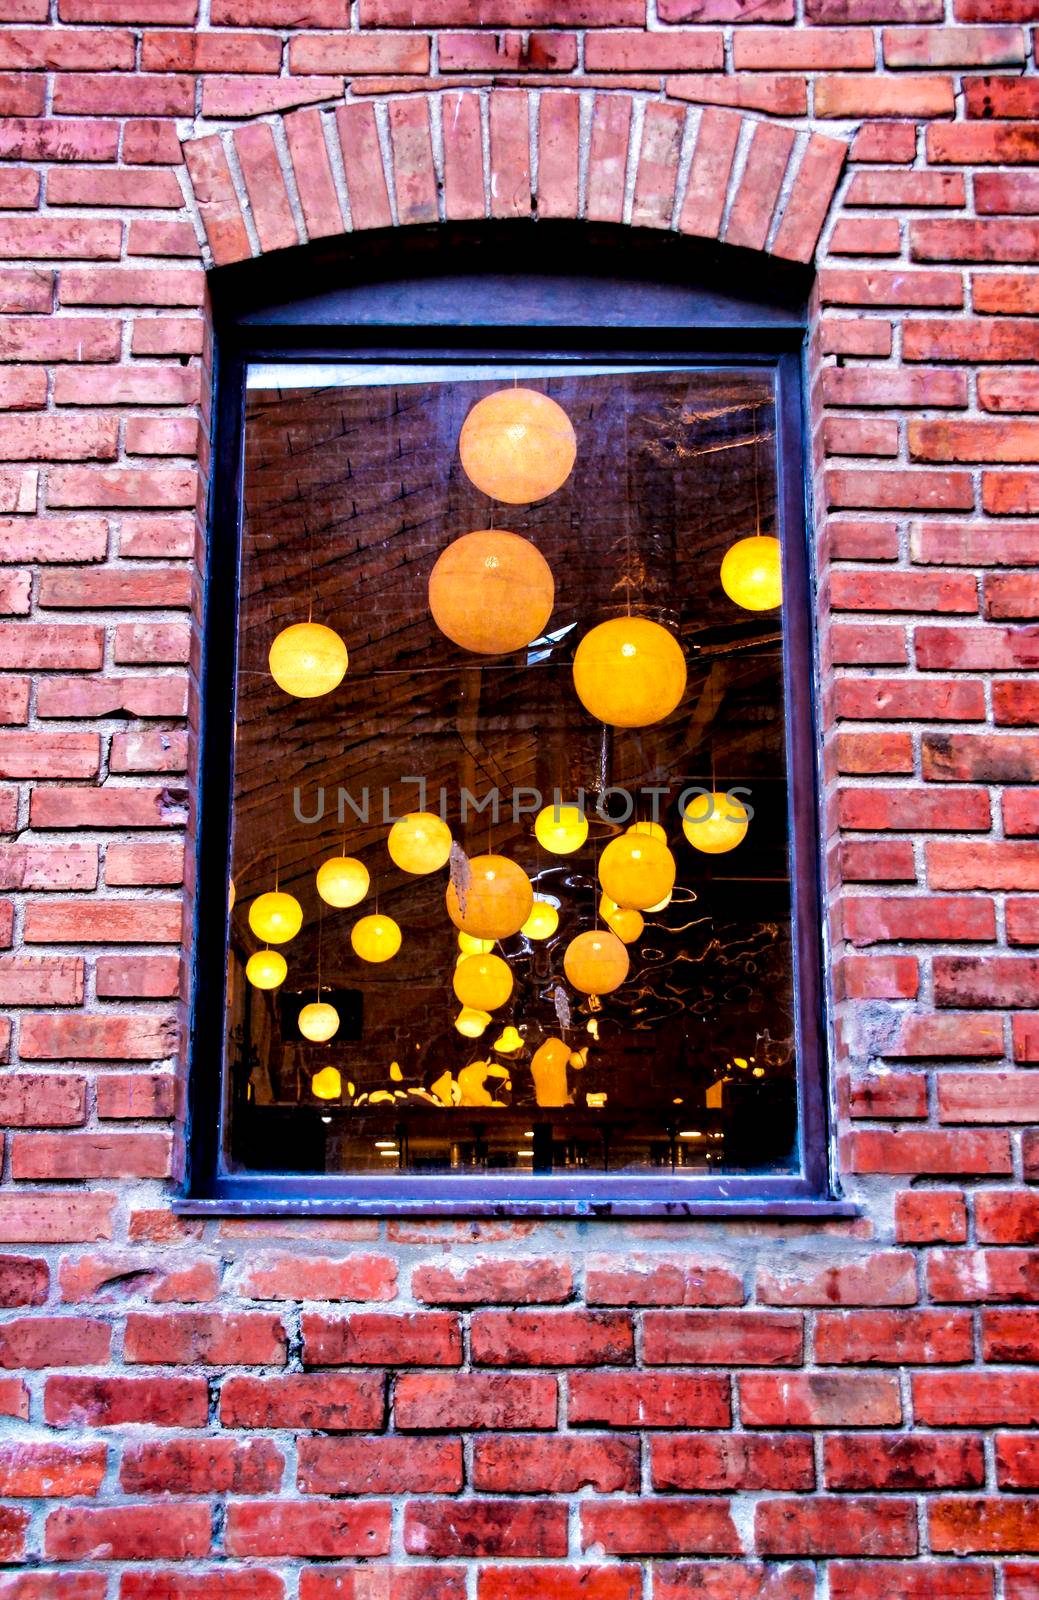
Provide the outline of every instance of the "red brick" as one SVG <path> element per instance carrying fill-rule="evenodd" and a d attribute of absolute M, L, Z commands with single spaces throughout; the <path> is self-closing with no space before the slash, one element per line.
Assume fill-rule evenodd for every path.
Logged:
<path fill-rule="evenodd" d="M 1031 1192 L 1014 1192 L 999 1189 L 988 1191 L 978 1191 L 975 1198 L 975 1220 L 978 1242 L 992 1244 L 1039 1244 L 1039 1197 Z"/>
<path fill-rule="evenodd" d="M 1016 1553 L 1039 1550 L 1039 1500 L 1016 1498 L 960 1498 L 930 1502 L 928 1509 L 930 1543 L 933 1551 L 966 1554 L 978 1552 L 1003 1552 Z"/>
<path fill-rule="evenodd" d="M 556 1425 L 557 1387 L 555 1378 L 541 1375 L 525 1375 L 469 1373 L 446 1375 L 403 1375 L 395 1383 L 395 1415 L 398 1428 L 411 1430 L 552 1428 Z"/>
<path fill-rule="evenodd" d="M 211 1547 L 211 1518 L 209 1508 L 204 1503 L 164 1507 L 161 1516 L 150 1506 L 126 1506 L 87 1508 L 61 1507 L 48 1514 L 44 1533 L 44 1551 L 47 1558 L 53 1560 L 118 1560 L 191 1559 L 206 1555 Z"/>
<path fill-rule="evenodd" d="M 778 1489 L 811 1491 L 816 1485 L 813 1444 L 809 1436 L 785 1434 L 772 1436 L 739 1435 L 707 1436 L 688 1435 L 660 1436 L 652 1440 L 652 1482 L 657 1491 L 690 1490 L 711 1492 Z"/>
<path fill-rule="evenodd" d="M 271 1440 L 259 1438 L 243 1441 L 219 1438 L 192 1438 L 157 1442 L 134 1443 L 124 1448 L 120 1473 L 120 1487 L 130 1495 L 181 1494 L 216 1495 L 226 1493 L 247 1495 L 277 1491 L 281 1483 L 284 1461 L 281 1453 Z"/>
<path fill-rule="evenodd" d="M 1039 887 L 1039 846 L 1031 842 L 1018 843 L 996 841 L 973 845 L 956 841 L 942 842 L 932 841 L 926 847 L 929 882 L 936 888 L 954 888 L 1027 889 Z"/>
<path fill-rule="evenodd" d="M 916 873 L 912 845 L 909 841 L 883 840 L 851 841 L 841 841 L 839 848 L 839 860 L 842 879 L 846 882 L 915 882 Z"/>
<path fill-rule="evenodd" d="M 408 1553 L 437 1559 L 464 1557 L 559 1557 L 567 1555 L 567 1506 L 558 1502 L 495 1500 L 412 1501 L 404 1507 L 404 1548 Z"/>
<path fill-rule="evenodd" d="M 485 1312 L 475 1314 L 471 1320 L 471 1359 L 475 1364 L 516 1366 L 533 1365 L 563 1366 L 629 1365 L 634 1359 L 633 1331 L 630 1317 L 621 1312 L 550 1311 L 546 1312 Z"/>
<path fill-rule="evenodd" d="M 572 1271 L 567 1263 L 547 1258 L 530 1257 L 513 1260 L 453 1261 L 419 1264 L 412 1275 L 412 1293 L 417 1300 L 432 1304 L 513 1304 L 558 1303 L 570 1298 L 573 1291 Z"/>
<path fill-rule="evenodd" d="M 376 1256 L 353 1255 L 340 1259 L 316 1256 L 305 1257 L 286 1254 L 249 1258 L 235 1282 L 236 1292 L 243 1297 L 260 1300 L 390 1300 L 396 1292 L 397 1265 L 391 1258 Z"/>
<path fill-rule="evenodd" d="M 99 1194 L 71 1196 L 34 1193 L 30 1195 L 0 1195 L 0 1242 L 11 1243 L 87 1242 L 112 1237 L 112 1214 L 116 1198 L 109 1194 Z"/>
<path fill-rule="evenodd" d="M 611 1256 L 591 1256 L 587 1262 L 585 1291 L 588 1304 L 617 1305 L 695 1305 L 716 1306 L 743 1304 L 745 1294 L 741 1275 L 726 1264 L 709 1259 L 677 1260 L 633 1253 L 620 1262 Z"/>
<path fill-rule="evenodd" d="M 17 1135 L 11 1142 L 12 1175 L 17 1179 L 40 1179 L 64 1181 L 81 1181 L 99 1178 L 139 1177 L 160 1178 L 169 1176 L 171 1168 L 171 1142 L 169 1133 L 99 1133 Z"/>
<path fill-rule="evenodd" d="M 299 1600 L 370 1600 L 374 1600 L 371 1587 L 373 1580 L 385 1589 L 385 1600 L 466 1600 L 466 1581 L 463 1569 L 439 1564 L 435 1567 L 413 1564 L 403 1567 L 379 1567 L 376 1572 L 362 1566 L 352 1569 L 338 1562 L 335 1566 L 322 1566 L 302 1569 L 300 1580 Z M 156 1595 L 153 1600 L 166 1600 L 163 1596 Z M 208 1595 L 198 1600 L 209 1600 Z"/>
<path fill-rule="evenodd" d="M 997 1363 L 1026 1363 L 1033 1367 L 1039 1355 L 1039 1312 L 1017 1308 L 986 1311 L 982 1313 L 982 1356 L 987 1361 Z"/>
<path fill-rule="evenodd" d="M 835 705 L 838 716 L 844 719 L 933 721 L 942 720 L 983 720 L 985 716 L 982 684 L 955 679 L 943 680 L 933 678 L 864 678 L 844 676 L 835 685 Z"/>
<path fill-rule="evenodd" d="M 46 1261 L 39 1258 L 9 1255 L 0 1255 L 0 1307 L 7 1308 L 26 1305 L 39 1305 L 46 1301 L 49 1283 L 49 1271 Z"/>
<path fill-rule="evenodd" d="M 722 1376 L 686 1374 L 600 1372 L 573 1374 L 569 1380 L 569 1419 L 572 1424 L 595 1424 L 612 1427 L 723 1428 L 730 1425 L 731 1417 L 728 1380 Z"/>
<path fill-rule="evenodd" d="M 846 1139 L 845 1148 L 851 1171 L 864 1173 L 966 1175 L 1007 1174 L 1013 1169 L 1009 1139 L 1005 1131 L 951 1132 L 919 1129 L 905 1132 L 860 1130 Z"/>
<path fill-rule="evenodd" d="M 587 1435 L 527 1440 L 519 1451 L 515 1439 L 506 1436 L 477 1439 L 473 1445 L 472 1479 L 475 1490 L 510 1493 L 575 1494 L 585 1485 L 600 1493 L 639 1491 L 639 1448 L 637 1439 L 606 1435 Z"/>
<path fill-rule="evenodd" d="M 383 1426 L 385 1406 L 383 1377 L 373 1374 L 292 1374 L 267 1377 L 231 1376 L 221 1386 L 220 1417 L 223 1427 L 317 1429 L 323 1431 L 364 1431 Z"/>
<path fill-rule="evenodd" d="M 815 1580 L 812 1569 L 802 1566 L 727 1562 L 714 1564 L 684 1561 L 681 1565 L 658 1562 L 654 1566 L 654 1584 L 656 1600 L 812 1600 Z"/>
<path fill-rule="evenodd" d="M 996 1439 L 995 1451 L 998 1484 L 1001 1488 L 1020 1489 L 1033 1489 L 1039 1486 L 1039 1440 L 1030 1435 L 1002 1435 Z"/>
<path fill-rule="evenodd" d="M 896 1376 L 879 1373 L 812 1373 L 775 1375 L 746 1374 L 739 1377 L 741 1415 L 747 1427 L 873 1427 L 899 1424 L 903 1416 Z"/>
<path fill-rule="evenodd" d="M 803 1325 L 800 1316 L 751 1311 L 712 1311 L 649 1312 L 643 1317 L 643 1361 L 648 1365 L 798 1365 L 803 1358 Z"/>
<path fill-rule="evenodd" d="M 820 1314 L 816 1319 L 815 1358 L 821 1364 L 952 1364 L 971 1361 L 973 1348 L 971 1320 L 968 1315 L 945 1311 L 920 1310 L 911 1312 L 871 1311 Z"/>
<path fill-rule="evenodd" d="M 340 1438 L 304 1437 L 299 1440 L 299 1487 L 305 1494 L 342 1495 L 456 1493 L 463 1485 L 461 1442 L 449 1439 L 373 1438 Z"/>
<path fill-rule="evenodd" d="M 1027 1072 L 987 1072 L 981 1073 L 949 1073 L 940 1077 L 938 1084 L 938 1107 L 940 1120 L 945 1123 L 980 1123 L 1010 1124 L 1039 1121 L 1039 1086 L 1035 1081 L 1035 1075 Z"/>
<path fill-rule="evenodd" d="M 824 1442 L 824 1476 L 827 1489 L 843 1491 L 889 1491 L 930 1492 L 936 1489 L 983 1487 L 985 1480 L 984 1453 L 981 1438 L 953 1435 L 940 1436 L 867 1435 L 858 1437 L 827 1437 Z"/>
<path fill-rule="evenodd" d="M 884 1499 L 833 1500 L 819 1497 L 812 1499 L 763 1501 L 756 1507 L 755 1524 L 757 1547 L 762 1554 L 775 1556 L 808 1555 L 908 1556 L 915 1554 L 918 1547 L 915 1506 L 911 1501 Z"/>
<path fill-rule="evenodd" d="M 906 956 L 847 956 L 840 963 L 837 973 L 840 990 L 839 997 L 854 999 L 914 999 L 919 991 L 919 964 L 915 958 Z"/>
<path fill-rule="evenodd" d="M 988 793 L 980 788 L 941 793 L 909 788 L 844 789 L 838 795 L 838 810 L 841 826 L 861 831 L 882 831 L 886 830 L 922 832 L 987 831 L 992 823 Z"/>
<path fill-rule="evenodd" d="M 611 1563 L 589 1567 L 482 1567 L 478 1579 L 478 1600 L 543 1600 L 547 1585 L 554 1600 L 642 1600 L 642 1580 L 640 1571 L 632 1566 Z M 445 1595 L 444 1600 L 455 1600 Z"/>
<path fill-rule="evenodd" d="M 582 1548 L 600 1547 L 608 1553 L 621 1555 L 739 1554 L 742 1548 L 740 1536 L 733 1522 L 728 1501 L 705 1498 L 684 1500 L 671 1498 L 666 1501 L 613 1501 L 600 1504 L 585 1502 L 581 1509 Z"/>
<path fill-rule="evenodd" d="M 952 1303 L 980 1303 L 1003 1300 L 1017 1302 L 1039 1299 L 1039 1252 L 1021 1249 L 937 1251 L 930 1253 L 927 1269 L 928 1288 L 933 1300 Z M 1011 1417 L 1004 1420 L 1021 1420 Z"/>
<path fill-rule="evenodd" d="M 995 938 L 995 913 L 992 901 L 972 897 L 870 896 L 861 895 L 846 900 L 843 911 L 844 935 L 855 945 L 863 946 L 885 941 L 926 940 L 936 942 L 963 941 L 987 941 Z"/>
<path fill-rule="evenodd" d="M 228 1553 L 234 1556 L 308 1556 L 312 1557 L 373 1556 L 386 1554 L 389 1548 L 390 1506 L 377 1503 L 352 1504 L 313 1498 L 304 1502 L 238 1501 L 228 1506 L 225 1542 Z"/>
<path fill-rule="evenodd" d="M 445 1313 L 427 1312 L 399 1314 L 364 1312 L 337 1317 L 307 1312 L 302 1319 L 304 1361 L 309 1365 L 458 1365 L 463 1357 L 457 1317 Z"/>
<path fill-rule="evenodd" d="M 25 1440 L 0 1445 L 0 1492 L 7 1496 L 41 1498 L 96 1495 L 104 1477 L 107 1451 L 104 1445 L 71 1445 Z"/>
<path fill-rule="evenodd" d="M 99 1320 L 71 1317 L 25 1317 L 6 1322 L 0 1329 L 0 1367 L 34 1369 L 52 1366 L 94 1366 L 106 1364 L 110 1355 L 111 1328 Z"/>
<path fill-rule="evenodd" d="M 858 1562 L 845 1566 L 839 1563 L 830 1563 L 829 1575 L 832 1600 L 893 1600 L 896 1593 L 899 1600 L 993 1600 L 993 1571 L 990 1567 L 970 1566 L 962 1562 L 951 1564 L 916 1559 L 911 1565 Z"/>
<path fill-rule="evenodd" d="M 871 370 L 863 368 L 826 368 L 823 374 L 823 394 L 828 404 L 883 407 L 964 407 L 967 402 L 966 378 L 962 373 L 936 368 L 910 368 Z"/>
<path fill-rule="evenodd" d="M 353 227 L 359 229 L 387 226 L 392 222 L 373 107 L 359 104 L 341 107 L 337 112 L 336 119 L 347 184 Z"/>
<path fill-rule="evenodd" d="M 85 1080 L 79 1075 L 4 1072 L 0 1077 L 0 1124 L 18 1127 L 69 1127 L 82 1124 L 86 1119 Z"/>

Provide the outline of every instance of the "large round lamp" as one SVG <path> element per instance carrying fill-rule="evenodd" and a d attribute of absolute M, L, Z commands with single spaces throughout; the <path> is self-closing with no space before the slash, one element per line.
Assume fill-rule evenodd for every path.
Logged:
<path fill-rule="evenodd" d="M 603 891 L 622 909 L 645 910 L 655 905 L 669 894 L 674 884 L 676 873 L 675 859 L 667 845 L 652 837 L 626 833 L 610 841 L 599 859 L 599 878 Z"/>
<path fill-rule="evenodd" d="M 346 672 L 348 665 L 347 647 L 339 635 L 326 626 L 312 622 L 290 625 L 276 636 L 269 650 L 269 666 L 276 683 L 289 695 L 299 698 L 314 698 L 326 694 L 338 686 Z"/>
<path fill-rule="evenodd" d="M 248 916 L 249 927 L 257 937 L 272 944 L 280 944 L 289 941 L 299 932 L 303 918 L 302 907 L 295 897 L 283 891 L 269 891 L 258 896 L 250 906 Z"/>
<path fill-rule="evenodd" d="M 683 833 L 690 844 L 701 853 L 718 854 L 728 852 L 740 844 L 747 833 L 750 820 L 743 805 L 735 796 L 723 792 L 699 793 L 685 809 L 682 821 Z"/>
<path fill-rule="evenodd" d="M 645 727 L 665 719 L 678 707 L 685 690 L 687 673 L 684 655 L 677 638 L 664 627 L 644 617 L 617 617 L 597 625 L 583 637 L 575 653 L 573 672 L 575 691 L 587 711 L 600 722 L 617 727 Z"/>
<path fill-rule="evenodd" d="M 580 991 L 587 994 L 602 995 L 612 992 L 624 982 L 629 970 L 629 957 L 624 944 L 611 930 L 595 929 L 576 936 L 569 944 L 564 954 L 564 971 L 569 982 Z"/>
<path fill-rule="evenodd" d="M 493 853 L 469 859 L 469 882 L 461 894 L 452 881 L 445 892 L 448 913 L 456 928 L 478 938 L 498 940 L 509 938 L 520 930 L 530 914 L 533 903 L 533 888 L 522 868 L 508 858 Z"/>
<path fill-rule="evenodd" d="M 754 611 L 773 610 L 782 604 L 782 573 L 781 546 L 779 540 L 772 536 L 756 535 L 740 539 L 728 549 L 721 564 L 720 577 L 723 590 L 733 602 L 742 608 Z"/>
<path fill-rule="evenodd" d="M 402 870 L 415 875 L 429 874 L 441 868 L 450 857 L 452 838 L 448 825 L 436 813 L 418 812 L 409 814 L 395 821 L 389 831 L 387 846 L 391 859 Z"/>
<path fill-rule="evenodd" d="M 538 549 L 528 540 L 505 530 L 484 530 L 464 534 L 443 550 L 430 575 L 428 591 L 430 610 L 441 633 L 465 650 L 480 655 L 503 655 L 525 648 L 544 632 L 554 605 L 554 579 L 550 568 Z"/>
<path fill-rule="evenodd" d="M 509 965 L 500 957 L 492 954 L 468 956 L 455 969 L 453 975 L 453 987 L 456 996 L 463 1006 L 480 1011 L 492 1012 L 506 1003 L 512 993 L 513 979 Z"/>
<path fill-rule="evenodd" d="M 513 506 L 541 501 L 559 489 L 572 472 L 577 446 L 575 431 L 565 411 L 547 395 L 519 386 L 498 391 L 477 402 L 466 416 L 459 439 L 459 453 L 463 469 L 472 483 L 491 498 Z"/>

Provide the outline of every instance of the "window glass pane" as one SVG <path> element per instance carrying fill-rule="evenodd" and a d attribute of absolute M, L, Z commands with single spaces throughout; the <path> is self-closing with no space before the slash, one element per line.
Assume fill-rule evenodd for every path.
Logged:
<path fill-rule="evenodd" d="M 782 612 L 766 591 L 777 526 L 775 373 L 768 365 L 255 365 L 248 376 L 235 745 L 224 1160 L 229 1170 L 331 1173 L 788 1172 L 798 1168 Z M 459 433 L 476 401 L 518 387 L 552 397 L 573 425 L 577 459 L 562 486 L 532 504 L 500 503 L 473 485 L 459 458 Z M 642 726 L 605 726 L 575 693 L 574 650 L 598 623 L 631 617 L 659 624 L 682 646 L 688 678 L 676 704 Z M 531 882 L 544 922 L 493 944 L 512 991 L 478 1035 L 460 1033 L 454 982 L 482 994 L 502 969 L 456 976 L 460 943 L 444 897 L 453 876 L 456 914 L 479 920 L 481 856 L 514 861 Z M 444 634 L 430 610 L 430 573 L 460 535 L 491 529 L 530 541 L 500 603 L 479 599 L 502 542 L 477 543 L 475 563 L 440 578 L 440 617 L 489 641 L 516 629 L 528 641 L 501 654 L 472 653 Z M 276 635 L 309 619 L 335 630 L 350 652 L 347 673 L 332 691 L 310 699 L 283 692 L 267 663 Z M 301 925 L 277 950 L 287 966 L 283 982 L 265 990 L 246 980 L 246 962 L 266 947 L 255 931 L 258 897 L 276 890 L 298 901 Z M 393 820 L 418 810 L 441 815 L 456 846 L 453 861 L 416 874 L 392 861 L 386 842 Z M 316 890 L 316 869 L 342 855 L 364 864 L 368 892 L 351 907 L 328 904 Z M 537 840 L 534 817 L 553 803 L 584 806 L 588 836 L 563 855 Z M 572 940 L 598 931 L 585 957 L 624 977 L 609 993 L 585 994 L 563 968 Z M 375 963 L 354 951 L 352 929 L 371 915 L 400 928 L 399 953 Z M 587 667 L 584 698 L 621 695 L 625 663 L 606 658 Z M 666 866 L 655 831 L 665 839 L 678 873 L 668 904 L 646 909 L 644 885 Z M 332 1005 L 337 1028 L 327 1041 L 302 1037 L 300 1006 Z M 621 652 L 637 639 L 640 694 L 666 672 L 625 622 Z M 725 552 L 751 536 L 749 569 L 720 581 Z M 643 906 L 620 917 L 602 897 L 601 875 Z M 562 430 L 541 435 L 528 468 L 549 470 Z M 539 619 L 545 563 L 555 584 L 550 616 Z M 579 970 L 573 953 L 571 976 L 593 989 L 613 982 Z"/>

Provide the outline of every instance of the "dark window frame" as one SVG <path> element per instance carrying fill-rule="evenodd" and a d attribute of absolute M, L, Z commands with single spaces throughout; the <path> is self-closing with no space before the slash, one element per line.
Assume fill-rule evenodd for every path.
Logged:
<path fill-rule="evenodd" d="M 211 277 L 215 330 L 214 446 L 204 616 L 198 804 L 198 862 L 192 970 L 187 1178 L 176 1208 L 185 1211 L 504 1216 L 696 1215 L 853 1213 L 835 1189 L 823 954 L 814 595 L 806 450 L 807 272 L 756 256 L 676 238 L 611 229 L 515 223 L 496 228 L 407 230 L 346 240 L 215 272 Z M 475 357 L 515 362 L 588 358 L 640 362 L 709 361 L 712 366 L 765 366 L 775 372 L 779 525 L 784 549 L 784 628 L 800 1170 L 795 1173 L 703 1176 L 636 1174 L 490 1176 L 224 1173 L 220 1165 L 227 918 L 233 778 L 232 763 L 246 369 L 249 361 L 471 360 Z M 469 247 L 478 242 L 478 273 L 449 276 L 451 233 Z M 547 241 L 557 242 L 560 262 L 595 260 L 592 275 L 545 271 Z M 304 282 L 312 292 L 305 300 L 288 298 L 285 284 Z"/>

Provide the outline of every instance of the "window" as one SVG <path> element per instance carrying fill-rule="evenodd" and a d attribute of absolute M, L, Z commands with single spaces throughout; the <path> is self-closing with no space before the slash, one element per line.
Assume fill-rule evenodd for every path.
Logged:
<path fill-rule="evenodd" d="M 629 1211 L 804 1201 L 825 1192 L 811 642 L 800 385 L 803 282 L 779 275 L 763 308 L 700 260 L 698 291 L 689 290 L 689 255 L 585 279 L 552 278 L 524 259 L 526 232 L 484 241 L 479 277 L 436 277 L 417 259 L 316 263 L 309 300 L 288 304 L 241 273 L 217 296 L 220 372 L 217 478 L 207 618 L 197 993 L 192 1040 L 194 1200 L 378 1210 Z"/>

